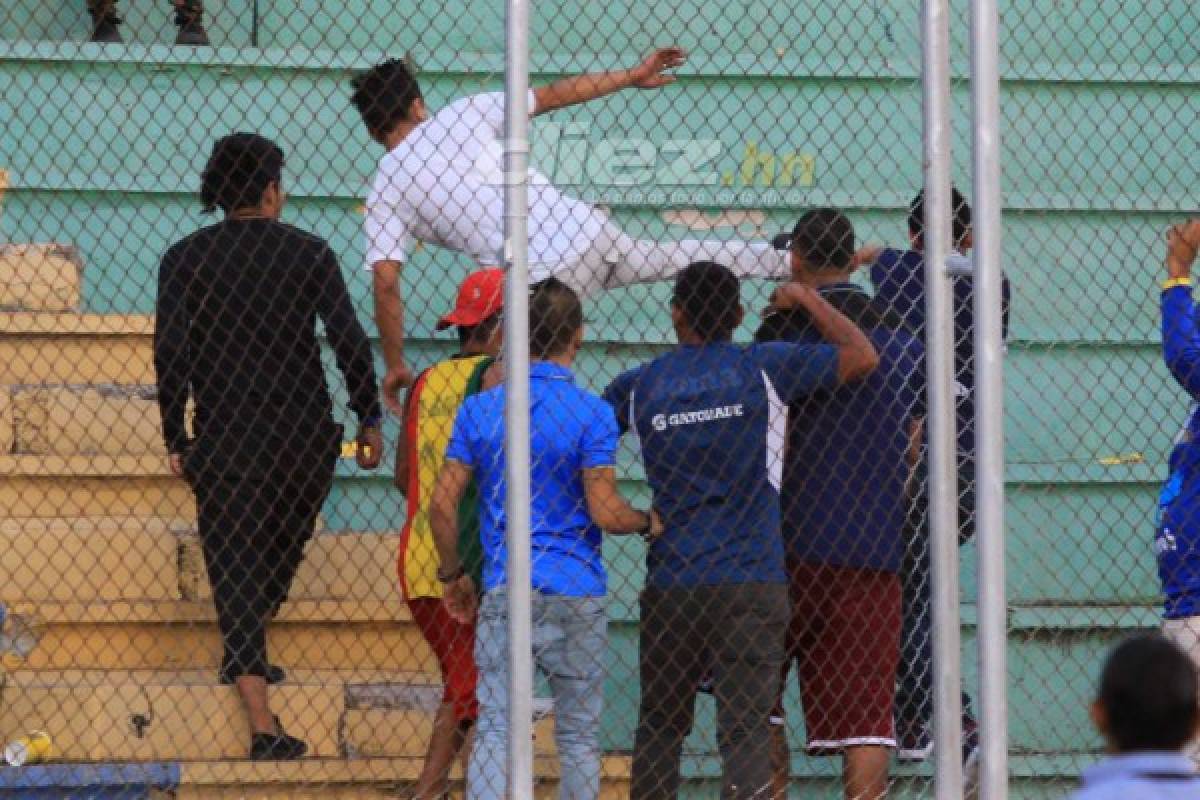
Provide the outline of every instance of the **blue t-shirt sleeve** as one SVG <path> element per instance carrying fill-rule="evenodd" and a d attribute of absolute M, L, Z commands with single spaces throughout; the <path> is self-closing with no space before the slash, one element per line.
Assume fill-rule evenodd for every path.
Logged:
<path fill-rule="evenodd" d="M 585 469 L 615 466 L 619 434 L 617 422 L 613 409 L 608 403 L 597 401 L 584 428 L 581 445 L 581 467 Z"/>
<path fill-rule="evenodd" d="M 766 374 L 784 402 L 792 402 L 820 390 L 837 388 L 838 382 L 838 361 L 837 348 L 831 345 L 797 344 L 777 342 L 752 345 L 751 353 L 757 364 Z"/>
<path fill-rule="evenodd" d="M 1196 323 L 1196 312 L 1190 287 L 1177 287 L 1163 291 L 1161 296 L 1162 314 L 1162 332 L 1164 359 L 1175 380 L 1195 399 L 1200 399 L 1200 336 Z"/>
<path fill-rule="evenodd" d="M 615 420 L 619 433 L 625 433 L 632 427 L 633 421 L 630 417 L 631 403 L 634 381 L 638 370 L 630 370 L 618 376 L 603 392 L 603 398 L 610 407 L 615 416 Z"/>
<path fill-rule="evenodd" d="M 473 416 L 470 410 L 472 405 L 469 399 L 460 406 L 456 415 L 450 440 L 447 447 L 445 456 L 473 468 L 478 465 L 472 445 L 476 437 L 474 433 Z"/>

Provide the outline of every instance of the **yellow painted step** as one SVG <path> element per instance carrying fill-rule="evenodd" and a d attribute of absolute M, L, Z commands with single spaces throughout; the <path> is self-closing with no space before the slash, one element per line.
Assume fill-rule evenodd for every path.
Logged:
<path fill-rule="evenodd" d="M 209 600 L 211 596 L 198 537 L 187 521 L 131 517 L 103 518 L 13 518 L 0 520 L 0 601 L 8 603 L 92 603 L 117 600 Z M 356 600 L 388 603 L 402 612 L 394 561 L 399 537 L 389 533 L 318 533 L 309 544 L 290 594 L 293 599 Z"/>
<path fill-rule="evenodd" d="M 26 454 L 59 455 L 125 455 L 160 454 L 164 452 L 159 410 L 154 387 L 114 385 L 47 386 L 18 386 L 11 389 L 11 412 L 14 430 L 14 452 Z"/>
<path fill-rule="evenodd" d="M 155 381 L 152 359 L 153 317 L 142 316 L 31 313 L 0 313 L 0 385 L 69 384 L 105 384 L 152 385 Z"/>
<path fill-rule="evenodd" d="M 113 519 L 87 521 L 36 519 L 0 521 L 0 601 L 9 604 L 27 601 L 52 602 L 131 600 L 168 600 L 180 598 L 179 563 L 179 538 L 166 519 Z"/>
<path fill-rule="evenodd" d="M 159 517 L 195 519 L 194 502 L 190 491 L 184 482 L 170 475 L 165 456 L 140 455 L 112 456 L 80 456 L 0 455 L 0 474 L 5 477 L 0 483 L 0 517 Z"/>
<path fill-rule="evenodd" d="M 407 709 L 347 709 L 344 722 L 344 745 L 348 754 L 364 757 L 423 757 L 433 726 L 434 711 L 407 707 Z M 538 721 L 535 725 L 535 753 L 542 755 L 554 755 L 556 751 L 554 739 L 554 724 L 552 716 Z"/>
<path fill-rule="evenodd" d="M 246 757 L 251 733 L 235 688 L 216 685 L 215 675 L 208 686 L 123 683 L 95 686 L 34 686 L 6 687 L 4 704 L 0 711 L 0 730 L 7 738 L 28 730 L 44 730 L 51 736 L 57 761 L 134 761 L 209 760 Z M 335 757 L 339 755 L 339 726 L 344 710 L 344 692 L 341 686 L 285 684 L 271 689 L 272 710 L 278 713 L 286 730 L 306 740 L 314 757 Z"/>
<path fill-rule="evenodd" d="M 379 601 L 397 607 L 403 605 L 396 569 L 396 560 L 399 537 L 393 534 L 369 533 L 331 533 L 315 535 L 307 548 L 290 596 L 294 598 L 313 598 Z M 199 536 L 183 536 L 181 563 L 185 597 L 192 599 L 210 599 L 211 589 L 206 575 Z"/>
<path fill-rule="evenodd" d="M 323 800 L 327 798 L 402 798 L 420 773 L 422 759 L 415 758 L 371 758 L 328 760 L 314 759 L 291 763 L 255 763 L 245 761 L 183 764 L 178 800 Z M 601 800 L 618 800 L 628 797 L 629 758 L 625 756 L 606 756 L 602 763 Z M 557 797 L 557 759 L 543 756 L 536 759 L 535 768 L 538 779 L 534 794 L 539 800 Z M 456 792 L 461 792 L 461 771 L 456 767 L 452 773 Z"/>
<path fill-rule="evenodd" d="M 72 246 L 60 244 L 0 244 L 0 309 L 7 311 L 21 310 L 37 312 L 42 311 L 58 312 L 75 310 L 79 307 L 82 261 L 77 250 Z"/>
<path fill-rule="evenodd" d="M 39 640 L 21 667 L 31 670 L 93 669 L 104 670 L 163 669 L 217 669 L 221 648 L 211 603 L 175 601 L 152 603 L 118 602 L 99 604 L 15 603 L 10 610 L 32 620 Z M 286 603 L 279 617 L 267 628 L 270 660 L 288 668 L 389 670 L 437 674 L 436 662 L 400 599 L 388 601 L 297 600 Z"/>

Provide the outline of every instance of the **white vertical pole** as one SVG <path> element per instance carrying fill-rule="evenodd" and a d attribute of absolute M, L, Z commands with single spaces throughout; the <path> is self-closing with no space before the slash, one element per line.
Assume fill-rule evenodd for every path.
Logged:
<path fill-rule="evenodd" d="M 956 417 L 953 356 L 954 334 L 951 286 L 946 267 L 951 232 L 949 24 L 948 0 L 924 0 L 922 12 L 922 84 L 923 88 L 925 216 L 923 237 L 926 278 L 926 357 L 928 382 L 929 492 L 929 518 L 932 584 L 935 797 L 939 800 L 960 800 L 963 796 L 959 589 L 957 499 Z"/>
<path fill-rule="evenodd" d="M 528 130 L 528 38 L 529 10 L 527 0 L 507 0 L 506 18 L 505 129 L 504 166 L 505 257 L 507 272 L 504 319 L 506 387 L 505 415 L 507 567 L 510 654 L 508 787 L 506 797 L 533 798 L 533 761 L 532 698 L 533 692 L 530 515 L 531 480 L 529 394 L 529 359 L 527 230 Z"/>
<path fill-rule="evenodd" d="M 995 0 L 971 0 L 971 86 L 973 126 L 974 240 L 974 300 L 975 428 L 977 457 L 978 647 L 981 697 L 981 765 L 980 780 L 981 800 L 1004 800 L 1008 793 L 1007 761 L 1006 602 L 1004 495 L 1003 372 L 1000 157 L 998 14 Z"/>

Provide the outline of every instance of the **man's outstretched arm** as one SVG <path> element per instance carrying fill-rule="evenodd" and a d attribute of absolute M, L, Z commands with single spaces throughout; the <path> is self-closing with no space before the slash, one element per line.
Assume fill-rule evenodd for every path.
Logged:
<path fill-rule="evenodd" d="M 686 56 L 682 49 L 674 46 L 656 50 L 636 66 L 630 69 L 580 75 L 567 78 L 534 89 L 536 104 L 534 115 L 539 115 L 568 106 L 590 101 L 627 88 L 655 89 L 674 82 L 674 76 L 663 73 L 668 70 L 676 68 L 684 63 Z"/>

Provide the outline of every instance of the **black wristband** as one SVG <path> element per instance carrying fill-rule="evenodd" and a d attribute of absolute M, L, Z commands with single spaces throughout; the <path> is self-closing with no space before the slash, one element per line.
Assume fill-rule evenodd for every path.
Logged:
<path fill-rule="evenodd" d="M 460 564 L 455 570 L 449 573 L 444 572 L 441 567 L 438 568 L 436 576 L 439 582 L 446 584 L 453 583 L 465 575 L 465 568 Z"/>

